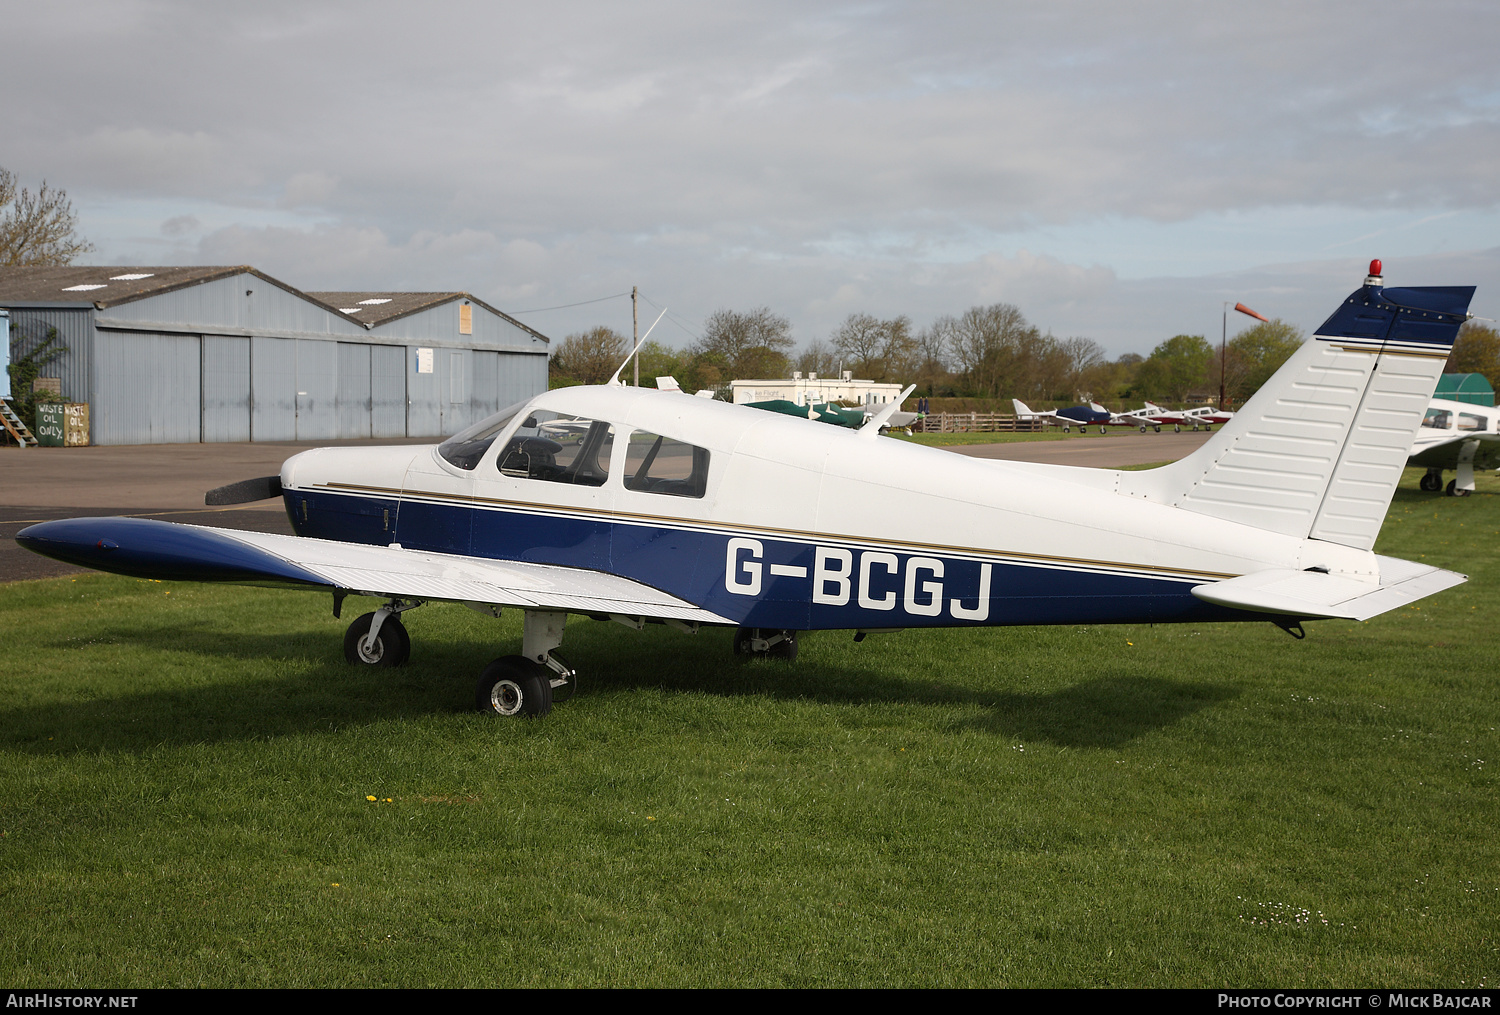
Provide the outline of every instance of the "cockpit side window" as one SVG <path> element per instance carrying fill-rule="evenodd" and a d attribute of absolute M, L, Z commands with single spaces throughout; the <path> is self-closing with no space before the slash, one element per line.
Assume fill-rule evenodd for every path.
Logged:
<path fill-rule="evenodd" d="M 605 422 L 538 409 L 530 414 L 507 442 L 497 461 L 499 472 L 509 476 L 584 486 L 602 486 L 608 478 L 614 435 L 613 427 Z"/>
<path fill-rule="evenodd" d="M 625 486 L 628 490 L 700 499 L 705 495 L 710 455 L 708 450 L 673 438 L 638 430 L 631 433 L 626 453 L 625 472 Z"/>
<path fill-rule="evenodd" d="M 439 445 L 438 452 L 448 463 L 470 472 L 476 468 L 493 442 L 509 425 L 515 416 L 524 406 L 525 402 L 518 402 L 460 432 Z"/>

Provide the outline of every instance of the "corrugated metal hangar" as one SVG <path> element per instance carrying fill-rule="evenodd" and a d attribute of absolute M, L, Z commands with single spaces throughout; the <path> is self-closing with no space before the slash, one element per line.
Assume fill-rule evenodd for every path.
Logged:
<path fill-rule="evenodd" d="M 549 339 L 467 293 L 301 292 L 248 266 L 227 267 L 69 267 L 0 269 L 0 307 L 9 310 L 12 336 L 30 346 L 54 327 L 66 352 L 42 374 L 59 377 L 64 401 L 91 403 L 92 444 L 129 444 L 445 436 L 505 406 L 546 389 Z"/>

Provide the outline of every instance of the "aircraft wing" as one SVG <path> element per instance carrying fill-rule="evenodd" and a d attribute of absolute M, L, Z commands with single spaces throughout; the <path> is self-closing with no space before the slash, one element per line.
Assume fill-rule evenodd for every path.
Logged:
<path fill-rule="evenodd" d="M 1284 569 L 1267 570 L 1192 588 L 1192 594 L 1205 601 L 1234 608 L 1300 618 L 1336 618 L 1365 620 L 1466 581 L 1466 576 L 1430 566 L 1379 555 L 1380 580 L 1378 585 L 1319 572 Z"/>
<path fill-rule="evenodd" d="M 224 529 L 133 518 L 79 518 L 39 523 L 17 533 L 17 541 L 37 552 L 86 567 L 148 578 L 307 588 L 424 600 L 443 600 L 587 614 L 610 614 L 723 625 L 734 622 L 665 592 L 621 576 L 579 568 L 434 553 L 277 534 Z"/>
<path fill-rule="evenodd" d="M 1463 454 L 1465 442 L 1476 442 L 1471 463 L 1474 468 L 1482 471 L 1500 466 L 1500 433 L 1482 432 L 1461 432 L 1451 439 L 1426 446 L 1409 457 L 1409 465 L 1424 467 L 1451 469 L 1457 468 Z"/>

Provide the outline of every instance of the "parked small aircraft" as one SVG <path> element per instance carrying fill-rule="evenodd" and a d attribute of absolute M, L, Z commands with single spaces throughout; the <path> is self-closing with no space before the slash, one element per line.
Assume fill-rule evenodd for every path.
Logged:
<path fill-rule="evenodd" d="M 1455 470 L 1457 476 L 1446 485 L 1446 494 L 1453 496 L 1468 496 L 1474 491 L 1474 471 L 1500 467 L 1500 408 L 1433 398 L 1422 421 L 1410 450 L 1409 464 L 1428 468 L 1420 483 L 1421 489 L 1432 492 L 1444 489 L 1442 478 L 1444 470 Z"/>
<path fill-rule="evenodd" d="M 349 625 L 343 641 L 347 660 L 374 666 L 400 665 L 412 649 L 399 615 L 430 601 L 455 601 L 491 615 L 506 606 L 524 611 L 521 654 L 496 658 L 479 675 L 475 705 L 496 715 L 542 715 L 576 674 L 558 655 L 568 614 L 695 632 L 705 624 L 733 627 L 736 652 L 792 659 L 800 631 L 994 625 L 1270 620 L 1300 637 L 1307 618 L 1368 618 L 1465 581 L 1463 575 L 1371 552 L 1407 455 L 1473 293 L 1473 287 L 1385 288 L 1376 263 L 1369 277 L 1222 430 L 1184 460 L 1149 471 L 1114 471 L 970 458 L 876 436 L 897 403 L 892 401 L 857 431 L 671 392 L 613 386 L 562 388 L 515 405 L 436 446 L 320 449 L 296 455 L 274 476 L 216 491 L 220 503 L 281 495 L 298 536 L 244 532 L 129 518 L 82 518 L 33 524 L 16 537 L 28 549 L 84 566 L 151 578 L 279 586 L 332 592 L 336 615 L 349 594 L 387 600 Z"/>
<path fill-rule="evenodd" d="M 1114 416 L 1107 408 L 1093 402 L 1086 406 L 1082 405 L 1056 410 L 1035 411 L 1018 399 L 1012 398 L 1013 406 L 1018 422 L 1040 422 L 1047 425 L 1060 426 L 1066 434 L 1076 425 L 1084 433 L 1090 425 L 1098 425 L 1100 433 L 1104 433 L 1106 426 L 1115 425 Z"/>
<path fill-rule="evenodd" d="M 1221 424 L 1233 418 L 1234 412 L 1227 410 L 1217 410 L 1211 406 L 1200 406 L 1185 410 L 1168 410 L 1147 400 L 1142 409 L 1131 415 L 1154 427 L 1159 431 L 1162 425 L 1172 425 L 1175 432 L 1179 432 L 1184 425 L 1191 426 L 1195 431 L 1201 428 L 1211 431 L 1214 424 Z"/>

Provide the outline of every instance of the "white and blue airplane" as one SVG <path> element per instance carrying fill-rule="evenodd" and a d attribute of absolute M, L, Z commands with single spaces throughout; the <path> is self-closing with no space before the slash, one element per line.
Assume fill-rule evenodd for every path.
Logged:
<path fill-rule="evenodd" d="M 1409 464 L 1427 469 L 1419 484 L 1421 489 L 1431 492 L 1443 490 L 1450 496 L 1469 496 L 1475 490 L 1474 471 L 1500 467 L 1500 408 L 1442 399 L 1432 399 L 1410 450 Z M 1453 470 L 1456 476 L 1444 486 L 1442 480 L 1444 470 Z"/>
<path fill-rule="evenodd" d="M 695 632 L 703 626 L 734 627 L 737 652 L 792 659 L 800 631 L 1008 625 L 1271 620 L 1300 638 L 1304 619 L 1372 617 L 1460 583 L 1464 575 L 1371 552 L 1473 287 L 1385 288 L 1376 261 L 1368 278 L 1230 422 L 1188 458 L 1150 471 L 1118 471 L 977 459 L 879 437 L 880 413 L 856 431 L 677 393 L 607 385 L 556 389 L 511 407 L 437 446 L 318 449 L 290 457 L 278 476 L 218 491 L 220 502 L 281 495 L 297 535 L 263 534 L 126 518 L 83 518 L 34 524 L 16 537 L 28 549 L 83 566 L 144 577 L 291 587 L 332 592 L 336 611 L 348 594 L 386 600 L 348 626 L 343 648 L 350 662 L 384 667 L 406 662 L 411 644 L 399 615 L 430 601 L 460 602 L 490 615 L 508 607 L 524 611 L 522 650 L 486 665 L 476 688 L 476 706 L 497 715 L 543 715 L 576 674 L 557 654 L 569 614 Z"/>

